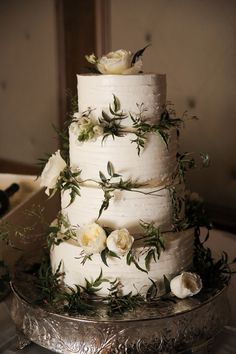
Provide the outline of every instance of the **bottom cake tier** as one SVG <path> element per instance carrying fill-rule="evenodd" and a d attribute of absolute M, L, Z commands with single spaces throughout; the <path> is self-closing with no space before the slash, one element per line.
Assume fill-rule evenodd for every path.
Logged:
<path fill-rule="evenodd" d="M 193 229 L 189 229 L 181 232 L 174 232 L 165 234 L 165 249 L 161 253 L 159 259 L 152 259 L 148 271 L 145 265 L 145 258 L 148 250 L 142 244 L 134 246 L 135 262 L 127 263 L 127 257 L 123 256 L 119 258 L 113 257 L 107 257 L 107 266 L 102 259 L 100 254 L 93 254 L 84 262 L 83 250 L 76 241 L 72 240 L 64 241 L 57 245 L 53 245 L 50 253 L 52 269 L 55 273 L 60 266 L 60 273 L 62 273 L 62 280 L 66 286 L 74 288 L 78 285 L 85 287 L 87 282 L 93 282 L 100 277 L 103 279 L 96 294 L 100 296 L 107 296 L 112 283 L 119 282 L 119 288 L 122 295 L 126 295 L 132 292 L 132 295 L 140 294 L 145 296 L 149 288 L 155 283 L 158 293 L 163 293 L 164 276 L 170 280 L 175 276 L 183 271 L 191 268 L 193 257 L 194 240 Z"/>

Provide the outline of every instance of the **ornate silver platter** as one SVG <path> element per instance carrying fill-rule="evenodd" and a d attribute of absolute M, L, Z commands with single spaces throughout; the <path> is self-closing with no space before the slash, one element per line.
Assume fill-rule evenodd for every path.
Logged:
<path fill-rule="evenodd" d="M 219 291 L 215 291 L 210 294 L 178 301 L 174 303 L 162 301 L 143 305 L 134 311 L 119 315 L 107 316 L 106 305 L 101 303 L 97 305 L 98 310 L 95 316 L 71 316 L 50 311 L 41 306 L 36 306 L 31 303 L 34 290 L 29 288 L 29 283 L 18 280 L 12 284 L 13 294 L 11 313 L 19 335 L 19 344 L 21 348 L 32 342 L 58 353 L 69 354 L 152 354 L 196 353 L 201 354 L 210 352 L 211 345 L 215 337 L 227 322 L 229 310 L 226 287 Z"/>

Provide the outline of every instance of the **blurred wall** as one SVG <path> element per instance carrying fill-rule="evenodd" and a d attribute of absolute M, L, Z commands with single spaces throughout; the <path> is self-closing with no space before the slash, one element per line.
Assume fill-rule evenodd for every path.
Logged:
<path fill-rule="evenodd" d="M 212 158 L 211 168 L 202 170 L 193 171 L 189 177 L 192 189 L 197 190 L 211 203 L 236 209 L 236 72 L 235 68 L 236 60 L 236 1 L 230 0 L 203 0 L 111 0 L 111 45 L 113 50 L 122 48 L 134 51 L 141 48 L 148 43 L 151 43 L 151 47 L 147 49 L 144 55 L 144 70 L 165 73 L 167 74 L 168 98 L 175 106 L 176 110 L 180 116 L 187 108 L 189 115 L 195 114 L 199 117 L 199 121 L 187 121 L 181 140 L 182 151 L 208 152 Z"/>
<path fill-rule="evenodd" d="M 34 163 L 40 157 L 55 150 L 57 146 L 56 134 L 52 128 L 52 124 L 57 125 L 58 117 L 58 84 L 56 22 L 55 0 L 0 0 L 0 157 L 21 162 Z"/>

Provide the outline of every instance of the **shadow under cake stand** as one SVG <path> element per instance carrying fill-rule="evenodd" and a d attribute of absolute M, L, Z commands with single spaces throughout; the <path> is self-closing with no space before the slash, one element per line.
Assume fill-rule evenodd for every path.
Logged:
<path fill-rule="evenodd" d="M 210 349 L 215 336 L 219 333 L 227 322 L 229 315 L 229 309 L 227 297 L 227 287 L 210 294 L 176 301 L 177 302 L 162 301 L 141 305 L 134 311 L 127 312 L 122 315 L 107 316 L 107 306 L 103 303 L 98 303 L 96 315 L 84 316 L 71 316 L 46 310 L 43 306 L 36 306 L 32 304 L 32 293 L 35 289 L 29 289 L 29 283 L 19 279 L 12 283 L 13 297 L 11 308 L 11 314 L 16 326 L 18 337 L 19 349 L 23 349 L 27 345 L 33 342 L 43 347 L 58 353 L 69 354 L 155 354 L 197 353 L 201 354 L 210 353 Z"/>

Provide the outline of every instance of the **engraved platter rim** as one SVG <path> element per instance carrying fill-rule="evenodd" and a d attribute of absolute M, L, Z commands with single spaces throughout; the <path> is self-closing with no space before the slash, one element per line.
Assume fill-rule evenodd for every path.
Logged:
<path fill-rule="evenodd" d="M 194 347 L 202 349 L 192 351 L 192 353 L 210 353 L 207 349 L 214 338 L 223 328 L 229 318 L 229 308 L 227 298 L 227 285 L 218 291 L 214 290 L 204 299 L 194 297 L 178 301 L 174 304 L 162 304 L 157 307 L 152 304 L 146 307 L 142 307 L 136 311 L 119 316 L 104 316 L 104 306 L 101 307 L 101 317 L 95 317 L 91 315 L 81 316 L 73 316 L 50 311 L 41 306 L 32 304 L 27 301 L 29 289 L 24 282 L 18 280 L 11 283 L 13 294 L 11 313 L 14 322 L 19 333 L 29 340 L 43 347 L 59 353 L 75 354 L 121 354 L 132 353 L 136 354 L 183 353 Z"/>

